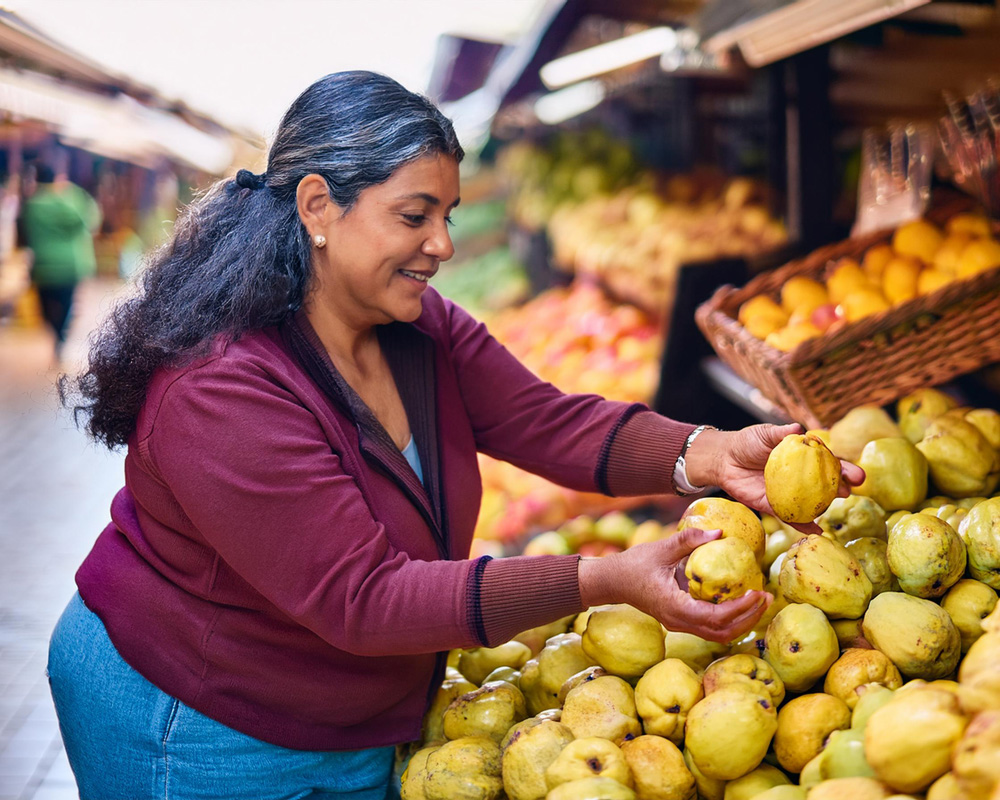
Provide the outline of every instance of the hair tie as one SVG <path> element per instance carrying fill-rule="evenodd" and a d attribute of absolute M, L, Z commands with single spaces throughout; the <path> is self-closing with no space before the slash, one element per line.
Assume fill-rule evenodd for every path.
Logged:
<path fill-rule="evenodd" d="M 253 190 L 261 188 L 265 185 L 266 174 L 262 173 L 258 175 L 253 173 L 246 169 L 240 169 L 237 173 L 235 177 L 236 184 L 242 188 Z"/>

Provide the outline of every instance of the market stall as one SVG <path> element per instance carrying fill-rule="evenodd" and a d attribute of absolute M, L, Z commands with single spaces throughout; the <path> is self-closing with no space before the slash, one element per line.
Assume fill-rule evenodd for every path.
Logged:
<path fill-rule="evenodd" d="M 777 598 L 753 630 L 723 645 L 672 631 L 630 606 L 602 607 L 520 635 L 498 647 L 454 652 L 403 781 L 404 797 L 442 797 L 461 786 L 469 797 L 550 798 L 912 798 L 975 800 L 1000 797 L 1000 697 L 997 693 L 1000 420 L 996 373 L 1000 285 L 1000 93 L 988 77 L 995 72 L 1000 19 L 992 3 L 604 3 L 551 3 L 529 40 L 486 79 L 482 91 L 494 93 L 497 170 L 506 195 L 511 248 L 524 262 L 534 296 L 488 318 L 498 337 L 533 369 L 561 388 L 647 402 L 666 415 L 724 426 L 794 420 L 807 430 L 776 447 L 764 473 L 773 515 L 761 515 L 723 495 L 587 509 L 507 465 L 481 464 L 486 491 L 478 536 L 505 545 L 482 552 L 611 554 L 692 527 L 722 529 L 724 538 L 695 550 L 684 569 L 689 594 L 715 603 L 763 587 Z M 587 74 L 580 55 L 629 41 L 632 55 Z M 866 481 L 840 497 L 838 457 L 863 467 Z M 555 115 L 546 100 L 589 81 L 591 86 Z M 552 77 L 575 56 L 574 78 Z"/>

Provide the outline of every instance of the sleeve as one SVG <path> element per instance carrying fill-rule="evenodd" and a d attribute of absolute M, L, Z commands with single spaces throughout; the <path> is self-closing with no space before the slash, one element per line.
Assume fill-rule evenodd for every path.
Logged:
<path fill-rule="evenodd" d="M 218 359 L 179 378 L 164 394 L 144 448 L 148 466 L 170 489 L 181 509 L 204 539 L 234 571 L 277 608 L 339 649 L 366 656 L 431 652 L 482 644 L 484 636 L 473 621 L 480 608 L 479 587 L 484 561 L 418 561 L 395 549 L 341 460 L 355 457 L 349 450 L 338 456 L 312 412 L 263 370 L 253 371 Z"/>
<path fill-rule="evenodd" d="M 570 488 L 623 496 L 673 492 L 672 471 L 685 440 L 695 426 L 668 419 L 649 410 L 646 406 L 605 400 L 597 395 L 566 394 L 534 375 L 490 335 L 485 326 L 456 305 L 447 302 L 453 358 L 464 402 L 473 426 L 477 444 L 481 451 Z"/>

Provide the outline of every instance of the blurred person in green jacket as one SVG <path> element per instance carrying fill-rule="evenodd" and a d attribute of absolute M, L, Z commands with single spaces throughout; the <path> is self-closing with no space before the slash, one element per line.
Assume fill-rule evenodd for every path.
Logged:
<path fill-rule="evenodd" d="M 63 175 L 56 176 L 51 166 L 40 164 L 36 170 L 37 189 L 24 205 L 22 224 L 27 246 L 33 251 L 31 279 L 38 292 L 43 318 L 55 335 L 55 361 L 60 362 L 77 284 L 96 272 L 96 262 L 93 235 L 102 221 L 98 203 L 82 188 L 72 183 Z"/>

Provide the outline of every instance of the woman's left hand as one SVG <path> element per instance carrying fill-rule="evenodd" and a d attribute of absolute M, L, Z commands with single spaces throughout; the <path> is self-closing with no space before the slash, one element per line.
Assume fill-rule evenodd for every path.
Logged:
<path fill-rule="evenodd" d="M 696 485 L 715 485 L 722 489 L 734 499 L 760 512 L 774 514 L 766 496 L 763 470 L 772 449 L 787 435 L 804 433 L 803 428 L 797 424 L 780 425 L 758 424 L 735 431 L 706 430 L 695 439 L 686 456 L 689 480 Z M 865 478 L 864 471 L 852 463 L 841 460 L 841 480 L 839 496 L 848 496 L 851 486 L 859 485 Z M 791 525 L 804 533 L 820 533 L 819 527 L 814 523 Z"/>

